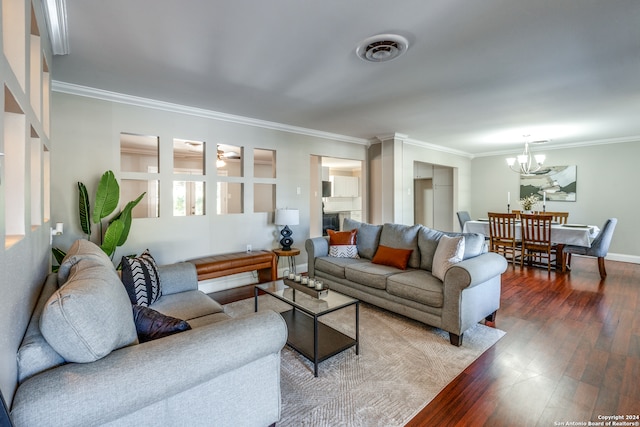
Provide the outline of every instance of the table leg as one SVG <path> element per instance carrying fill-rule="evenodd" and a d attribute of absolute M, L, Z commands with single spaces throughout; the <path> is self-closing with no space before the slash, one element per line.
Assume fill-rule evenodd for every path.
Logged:
<path fill-rule="evenodd" d="M 355 307 L 356 313 L 356 344 L 355 348 L 356 352 L 356 355 L 359 355 L 359 302 L 360 301 L 356 302 L 356 309 Z"/>
<path fill-rule="evenodd" d="M 314 315 L 314 376 L 318 378 L 318 323 L 318 317 Z"/>
<path fill-rule="evenodd" d="M 257 312 L 258 310 L 258 294 L 259 294 L 257 286 L 255 287 L 254 288 L 254 312 Z"/>

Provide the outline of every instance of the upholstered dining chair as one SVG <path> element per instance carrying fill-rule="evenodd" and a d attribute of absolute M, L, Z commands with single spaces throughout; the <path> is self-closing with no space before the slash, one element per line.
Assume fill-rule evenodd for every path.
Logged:
<path fill-rule="evenodd" d="M 524 264 L 525 259 L 536 259 L 541 262 L 544 257 L 547 261 L 547 269 L 550 273 L 551 265 L 552 255 L 556 254 L 555 246 L 551 241 L 551 229 L 552 215 L 544 214 L 521 214 L 522 238 L 521 268 Z"/>
<path fill-rule="evenodd" d="M 458 210 L 457 215 L 459 221 L 461 232 L 465 231 L 464 230 L 464 225 L 466 222 L 472 220 L 468 211 L 459 211 Z"/>
<path fill-rule="evenodd" d="M 512 262 L 515 267 L 517 255 L 520 251 L 520 242 L 516 237 L 516 214 L 512 213 L 500 213 L 488 212 L 490 234 L 489 245 L 490 251 L 502 254 L 507 260 Z"/>
<path fill-rule="evenodd" d="M 570 266 L 571 258 L 572 254 L 594 257 L 598 258 L 598 266 L 601 279 L 604 279 L 607 275 L 605 267 L 605 256 L 607 255 L 612 238 L 617 222 L 617 218 L 608 218 L 600 232 L 593 241 L 590 247 L 577 246 L 571 245 L 565 245 L 563 249 L 563 271 L 566 271 L 566 266 Z"/>

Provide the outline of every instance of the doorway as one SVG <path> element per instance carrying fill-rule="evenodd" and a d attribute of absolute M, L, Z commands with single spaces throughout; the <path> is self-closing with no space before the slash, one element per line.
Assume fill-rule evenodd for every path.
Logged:
<path fill-rule="evenodd" d="M 454 168 L 422 162 L 414 162 L 414 223 L 424 225 L 431 228 L 443 231 L 453 231 L 454 202 L 453 189 L 453 184 Z"/>

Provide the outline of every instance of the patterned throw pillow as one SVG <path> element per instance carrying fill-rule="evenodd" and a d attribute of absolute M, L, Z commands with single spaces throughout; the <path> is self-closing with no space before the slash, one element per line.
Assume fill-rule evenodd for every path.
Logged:
<path fill-rule="evenodd" d="M 329 251 L 329 257 L 354 258 L 359 258 L 357 246 L 355 245 L 333 245 L 335 246 L 330 246 Z"/>
<path fill-rule="evenodd" d="M 354 228 L 354 230 L 338 232 L 331 230 L 327 230 L 329 237 L 329 257 L 354 258 L 359 258 L 356 242 L 356 238 L 358 230 Z"/>
<path fill-rule="evenodd" d="M 133 305 L 133 315 L 139 340 L 141 343 L 171 335 L 180 332 L 191 329 L 191 327 L 186 321 L 169 316 L 163 314 L 150 308 L 138 305 Z"/>
<path fill-rule="evenodd" d="M 133 305 L 149 306 L 159 299 L 162 293 L 160 280 L 155 260 L 151 255 L 147 249 L 138 257 L 132 258 L 122 257 L 122 281 Z"/>

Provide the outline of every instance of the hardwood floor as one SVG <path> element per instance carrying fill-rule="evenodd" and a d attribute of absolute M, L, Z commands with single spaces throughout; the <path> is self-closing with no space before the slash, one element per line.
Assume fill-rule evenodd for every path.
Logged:
<path fill-rule="evenodd" d="M 454 380 L 406 426 L 547 426 L 566 425 L 570 422 L 603 422 L 599 416 L 616 415 L 640 416 L 640 265 L 607 261 L 608 278 L 600 282 L 596 259 L 573 257 L 571 273 L 564 274 L 533 268 L 510 267 L 503 276 L 502 301 L 495 326 L 508 333 Z M 640 422 L 637 417 L 630 422 Z"/>
<path fill-rule="evenodd" d="M 573 257 L 571 273 L 547 273 L 546 269 L 510 266 L 503 276 L 502 301 L 495 326 L 507 332 L 505 336 L 464 371 L 406 426 L 552 426 L 603 421 L 599 416 L 622 415 L 640 415 L 640 265 L 607 261 L 608 278 L 601 282 L 596 260 L 591 258 Z M 221 304 L 253 296 L 253 286 L 213 294 L 214 298 Z"/>

